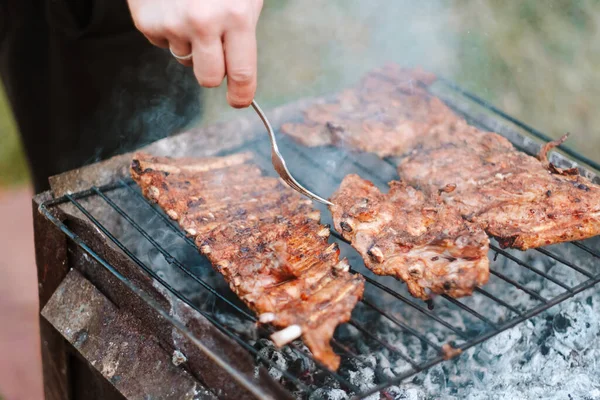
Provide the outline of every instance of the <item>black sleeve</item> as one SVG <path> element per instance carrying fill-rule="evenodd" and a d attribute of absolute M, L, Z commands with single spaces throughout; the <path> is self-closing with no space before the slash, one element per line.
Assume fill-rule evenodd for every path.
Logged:
<path fill-rule="evenodd" d="M 116 34 L 134 30 L 133 23 L 130 16 L 128 6 L 126 0 L 45 0 L 49 27 L 70 37 L 92 36 L 106 34 Z"/>
<path fill-rule="evenodd" d="M 200 115 L 199 87 L 194 78 L 192 69 L 184 67 L 175 61 L 166 50 L 155 48 L 135 29 L 125 0 L 0 0 L 8 8 L 4 35 L 0 39 L 0 73 L 19 128 L 31 169 L 36 191 L 48 188 L 47 177 L 131 150 L 182 129 Z"/>

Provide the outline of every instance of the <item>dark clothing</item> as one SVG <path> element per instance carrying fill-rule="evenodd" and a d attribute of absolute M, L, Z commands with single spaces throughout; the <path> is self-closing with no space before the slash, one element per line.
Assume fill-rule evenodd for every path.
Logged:
<path fill-rule="evenodd" d="M 168 51 L 154 47 L 135 29 L 125 0 L 0 0 L 0 73 L 18 125 L 30 164 L 36 192 L 47 189 L 49 176 L 128 151 L 182 129 L 200 115 L 199 88 L 190 69 L 182 66 L 171 57 Z"/>

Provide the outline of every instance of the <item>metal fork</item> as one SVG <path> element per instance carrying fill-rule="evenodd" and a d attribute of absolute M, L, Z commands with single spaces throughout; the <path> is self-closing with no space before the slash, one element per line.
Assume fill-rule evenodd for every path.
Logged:
<path fill-rule="evenodd" d="M 333 204 L 308 190 L 298 183 L 292 176 L 287 167 L 284 159 L 279 150 L 274 132 L 267 118 L 260 107 L 254 99 L 251 104 L 265 126 L 269 134 L 271 145 L 271 158 L 273 167 L 282 179 L 293 189 L 305 196 L 328 206 L 332 206 Z"/>

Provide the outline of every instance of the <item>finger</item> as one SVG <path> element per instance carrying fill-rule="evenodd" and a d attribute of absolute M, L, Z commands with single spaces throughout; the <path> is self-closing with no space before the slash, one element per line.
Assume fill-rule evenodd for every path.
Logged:
<path fill-rule="evenodd" d="M 220 85 L 224 78 L 225 72 L 225 68 L 222 42 L 218 36 L 212 37 L 205 37 L 195 40 L 192 45 L 193 49 L 193 58 L 194 72 L 199 84 L 204 87 L 216 87 Z"/>
<path fill-rule="evenodd" d="M 147 34 L 143 35 L 146 37 L 149 42 L 155 46 L 162 48 L 168 48 L 169 46 L 169 42 L 166 38 Z"/>
<path fill-rule="evenodd" d="M 255 30 L 248 30 L 246 31 L 230 31 L 225 34 L 224 42 L 225 46 L 225 56 L 227 80 L 228 91 L 227 96 L 228 103 L 233 107 L 239 108 L 249 106 L 253 99 L 255 94 L 257 83 L 257 48 Z"/>
<path fill-rule="evenodd" d="M 260 16 L 261 11 L 263 7 L 263 0 L 254 0 L 254 24 L 256 25 Z"/>
<path fill-rule="evenodd" d="M 182 59 L 178 57 L 184 57 L 189 56 L 192 52 L 192 48 L 191 44 L 187 41 L 173 38 L 169 38 L 169 47 L 171 52 L 175 57 L 176 60 L 183 65 L 188 66 L 193 65 L 193 59 Z"/>

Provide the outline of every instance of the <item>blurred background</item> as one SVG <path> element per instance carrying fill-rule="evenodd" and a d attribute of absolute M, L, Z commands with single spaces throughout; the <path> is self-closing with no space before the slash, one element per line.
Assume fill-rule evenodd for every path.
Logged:
<path fill-rule="evenodd" d="M 420 66 L 452 79 L 511 114 L 554 137 L 571 132 L 570 144 L 586 155 L 593 158 L 600 143 L 600 113 L 595 112 L 595 103 L 600 97 L 600 2 L 593 0 L 558 0 L 505 2 L 496 0 L 408 1 L 309 0 L 300 2 L 289 0 L 266 0 L 258 29 L 259 55 L 259 90 L 256 97 L 266 105 L 273 106 L 302 97 L 330 93 L 356 82 L 366 71 L 389 61 L 411 66 Z M 27 185 L 28 176 L 26 164 L 6 99 L 0 90 L 0 187 L 5 188 Z M 204 123 L 231 118 L 237 111 L 228 109 L 222 88 L 204 91 L 205 103 Z"/>
<path fill-rule="evenodd" d="M 259 86 L 257 98 L 267 108 L 303 97 L 330 93 L 353 84 L 368 70 L 390 61 L 409 66 L 419 66 L 452 79 L 510 114 L 556 138 L 567 132 L 573 133 L 568 144 L 590 158 L 600 160 L 600 114 L 595 108 L 600 96 L 600 0 L 531 0 L 511 1 L 489 0 L 456 0 L 419 2 L 407 0 L 304 0 L 266 0 L 258 31 L 259 55 Z M 22 360 L 37 360 L 35 332 L 37 300 L 31 226 L 22 222 L 32 219 L 27 165 L 9 106 L 0 86 L 0 245 L 0 269 L 5 277 L 0 284 L 0 319 L 12 318 L 15 324 L 0 323 L 0 391 L 8 398 L 16 398 L 10 385 L 13 381 L 21 388 L 33 388 L 31 393 L 39 393 L 39 374 Z M 227 108 L 224 88 L 205 90 L 203 124 L 233 118 L 240 112 Z M 18 398 L 33 398 L 23 395 Z"/>

